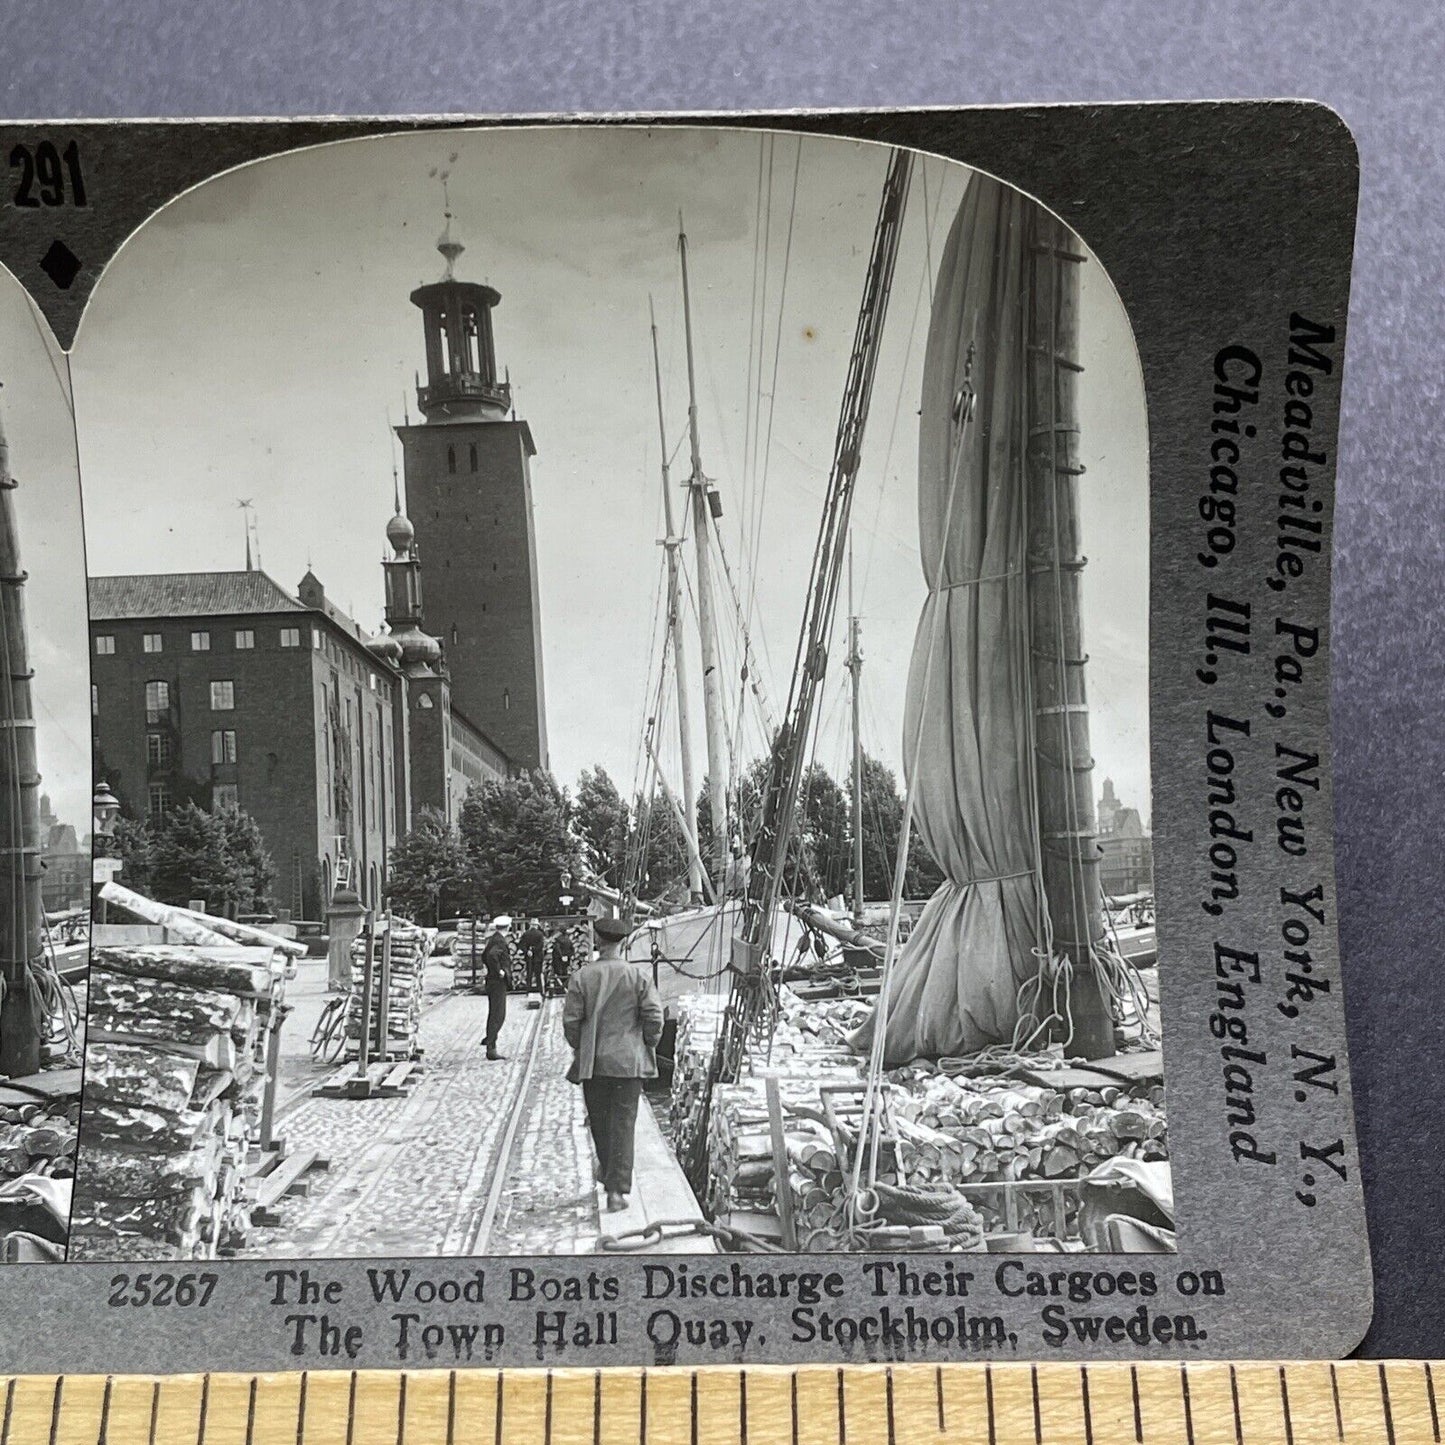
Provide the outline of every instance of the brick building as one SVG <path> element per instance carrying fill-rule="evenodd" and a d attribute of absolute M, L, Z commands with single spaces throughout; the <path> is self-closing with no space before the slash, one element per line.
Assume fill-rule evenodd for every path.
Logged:
<path fill-rule="evenodd" d="M 1098 808 L 1098 842 L 1101 854 L 1101 882 L 1106 893 L 1113 898 L 1153 890 L 1152 838 L 1145 829 L 1138 809 L 1121 804 L 1115 792 L 1112 779 L 1105 778 Z"/>
<path fill-rule="evenodd" d="M 457 280 L 454 265 L 465 247 L 450 238 L 450 218 L 438 248 L 447 262 L 442 280 L 416 289 L 409 299 L 422 311 L 427 379 L 416 391 L 423 422 L 396 428 L 403 450 L 407 506 L 426 568 L 429 624 L 443 642 L 452 674 L 452 691 L 460 709 L 518 765 L 529 770 L 549 767 L 530 459 L 536 452 L 529 426 L 512 409 L 510 384 L 497 365 L 491 313 L 502 297 L 492 286 Z"/>
<path fill-rule="evenodd" d="M 127 816 L 154 817 L 187 800 L 207 808 L 233 803 L 256 819 L 276 867 L 275 904 L 297 916 L 320 918 L 332 891 L 339 859 L 350 860 L 353 885 L 368 905 L 380 900 L 390 850 L 425 805 L 455 817 L 469 783 L 510 771 L 507 756 L 451 706 L 441 647 L 419 630 L 421 597 L 410 538 L 387 564 L 389 633 L 373 639 L 328 598 L 319 579 L 309 571 L 293 596 L 262 571 L 92 577 L 90 581 L 92 705 L 96 776 L 110 784 Z M 414 576 L 412 611 L 394 615 L 392 585 L 397 568 Z M 387 530 L 394 545 L 407 520 L 398 515 Z"/>

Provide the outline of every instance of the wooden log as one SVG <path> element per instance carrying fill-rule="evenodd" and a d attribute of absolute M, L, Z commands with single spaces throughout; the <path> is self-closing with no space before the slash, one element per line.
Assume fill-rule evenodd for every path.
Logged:
<path fill-rule="evenodd" d="M 80 1193 L 76 1198 L 72 1217 L 75 1225 L 81 1232 L 120 1235 L 138 1235 L 179 1245 L 195 1242 L 199 1222 L 210 1211 L 211 1197 L 206 1187 L 198 1185 L 179 1193 L 140 1198 L 92 1198 Z"/>
<path fill-rule="evenodd" d="M 234 1032 L 239 1022 L 243 1030 L 254 1017 L 254 1008 L 234 994 L 110 972 L 103 968 L 92 968 L 90 983 L 90 1015 L 100 1019 L 100 1028 L 116 1032 L 125 1031 L 200 1045 L 215 1033 Z"/>
<path fill-rule="evenodd" d="M 190 909 L 177 907 L 176 911 L 230 940 L 247 945 L 277 951 L 294 958 L 306 957 L 307 946 L 293 939 L 288 939 L 253 926 Z"/>
<path fill-rule="evenodd" d="M 197 1060 L 201 1064 L 210 1068 L 237 1070 L 248 1067 L 245 1057 L 228 1033 L 213 1035 L 201 1044 L 180 1043 L 174 1040 L 159 1040 L 155 1037 L 124 1031 L 110 1030 L 102 1027 L 93 1012 L 87 1021 L 86 1043 L 129 1044 L 151 1049 L 163 1047 L 168 1053 Z"/>
<path fill-rule="evenodd" d="M 173 1113 L 138 1106 L 118 1104 L 87 1095 L 81 1122 L 81 1153 L 88 1149 L 92 1141 L 144 1149 L 167 1151 L 183 1151 L 193 1147 L 216 1129 L 222 1104 L 213 1105 L 207 1110 Z"/>
<path fill-rule="evenodd" d="M 182 983 L 195 987 L 231 993 L 250 998 L 269 997 L 276 980 L 260 951 L 248 948 L 202 949 L 187 945 L 140 945 L 123 947 L 111 945 L 95 948 L 91 965 L 122 974 Z"/>
<path fill-rule="evenodd" d="M 112 880 L 103 885 L 100 896 L 108 903 L 115 904 L 147 922 L 166 927 L 186 943 L 204 946 L 229 947 L 232 941 L 214 930 L 199 923 L 179 908 L 156 902 L 118 884 Z"/>
<path fill-rule="evenodd" d="M 76 1162 L 76 1190 L 93 1198 L 140 1198 L 155 1194 L 173 1194 L 200 1186 L 214 1192 L 221 1165 L 222 1148 L 220 1139 L 211 1138 L 192 1148 L 173 1153 L 144 1152 L 129 1147 L 89 1142 Z"/>
<path fill-rule="evenodd" d="M 184 1111 L 192 1095 L 200 1065 L 198 1061 L 157 1049 L 124 1044 L 93 1043 L 86 1048 L 86 1097 L 179 1113 Z"/>

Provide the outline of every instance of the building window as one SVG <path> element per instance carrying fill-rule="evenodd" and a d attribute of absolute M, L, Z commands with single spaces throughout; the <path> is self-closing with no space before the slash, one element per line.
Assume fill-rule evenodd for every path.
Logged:
<path fill-rule="evenodd" d="M 456 454 L 454 446 L 449 445 L 447 451 L 447 465 L 449 474 L 455 474 L 456 470 Z"/>
<path fill-rule="evenodd" d="M 162 818 L 168 810 L 171 802 L 169 787 L 165 782 L 156 781 L 149 784 L 147 797 L 148 815 L 152 818 Z"/>
<path fill-rule="evenodd" d="M 98 687 L 93 683 L 90 688 L 91 713 L 93 717 L 98 716 L 99 709 L 98 702 Z"/>
<path fill-rule="evenodd" d="M 429 710 L 434 706 L 430 696 L 423 693 L 418 700 L 418 706 L 422 709 Z"/>
<path fill-rule="evenodd" d="M 290 627 L 282 627 L 280 631 L 280 644 L 282 648 L 298 648 L 300 644 L 300 632 L 298 628 Z"/>
<path fill-rule="evenodd" d="M 478 451 L 476 443 L 470 444 L 469 455 L 470 469 L 474 474 L 478 469 Z"/>
<path fill-rule="evenodd" d="M 169 684 L 164 681 L 151 681 L 146 683 L 145 694 L 146 720 L 148 724 L 155 724 L 167 719 L 169 711 Z"/>
<path fill-rule="evenodd" d="M 322 650 L 323 646 L 322 638 L 319 629 L 313 627 L 312 632 L 312 645 L 314 650 Z"/>
<path fill-rule="evenodd" d="M 509 711 L 511 702 L 509 689 L 504 689 L 503 699 L 504 709 L 505 710 Z"/>
<path fill-rule="evenodd" d="M 374 692 L 377 690 L 377 678 L 375 674 L 368 673 L 368 684 L 370 689 Z"/>
<path fill-rule="evenodd" d="M 235 705 L 234 696 L 234 683 L 230 679 L 221 681 L 212 681 L 210 685 L 210 706 L 212 711 L 233 710 Z"/>
<path fill-rule="evenodd" d="M 158 633 L 144 633 L 143 638 L 143 652 L 148 653 L 160 653 L 162 649 L 162 635 Z"/>
<path fill-rule="evenodd" d="M 236 731 L 229 730 L 213 730 L 211 734 L 211 761 L 213 765 L 236 764 L 237 758 Z"/>
<path fill-rule="evenodd" d="M 115 655 L 115 639 L 113 635 L 96 635 L 95 640 L 95 654 L 100 655 Z"/>
<path fill-rule="evenodd" d="M 168 767 L 172 760 L 172 739 L 168 733 L 150 732 L 146 736 L 147 763 L 150 767 L 157 768 Z"/>
<path fill-rule="evenodd" d="M 214 811 L 223 807 L 232 808 L 238 808 L 238 786 L 233 783 L 219 783 L 212 786 L 212 810 Z"/>
<path fill-rule="evenodd" d="M 197 652 L 210 650 L 210 631 L 192 631 L 190 637 L 191 651 Z"/>
<path fill-rule="evenodd" d="M 253 650 L 255 643 L 255 635 L 253 630 L 247 629 L 243 630 L 236 630 L 234 643 L 236 650 Z"/>

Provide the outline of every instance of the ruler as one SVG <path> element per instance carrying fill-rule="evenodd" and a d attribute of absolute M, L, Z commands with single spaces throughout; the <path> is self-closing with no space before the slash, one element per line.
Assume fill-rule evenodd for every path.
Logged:
<path fill-rule="evenodd" d="M 27 1375 L 5 1378 L 0 1445 L 474 1445 L 875 1445 L 954 1441 L 980 1445 L 1264 1445 L 1337 1445 L 1341 1441 L 1386 1445 L 1432 1445 L 1442 1439 L 1431 1363 L 1414 1361 L 1342 1363 L 1040 1364 L 571 1369 L 136 1376 Z"/>

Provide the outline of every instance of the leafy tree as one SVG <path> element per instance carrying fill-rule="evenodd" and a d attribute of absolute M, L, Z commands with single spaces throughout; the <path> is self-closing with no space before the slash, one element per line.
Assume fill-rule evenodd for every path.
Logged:
<path fill-rule="evenodd" d="M 493 779 L 470 789 L 459 820 L 459 832 L 475 887 L 475 904 L 486 911 L 551 913 L 564 890 L 562 874 L 577 875 L 582 871 L 582 848 L 571 830 L 571 811 L 567 796 L 549 773 L 541 770 L 503 780 Z"/>
<path fill-rule="evenodd" d="M 894 869 L 902 823 L 903 803 L 896 775 L 880 760 L 864 755 L 862 784 L 865 898 L 882 901 L 891 897 Z M 929 898 L 943 881 L 943 874 L 929 854 L 915 826 L 911 831 L 908 864 L 905 876 L 904 895 L 909 898 Z"/>
<path fill-rule="evenodd" d="M 234 806 L 207 811 L 189 801 L 156 821 L 127 830 L 122 855 L 128 847 L 156 900 L 184 906 L 192 899 L 204 900 L 207 911 L 227 916 L 264 910 L 275 875 L 258 826 L 252 818 Z"/>
<path fill-rule="evenodd" d="M 801 883 L 814 887 L 823 900 L 850 891 L 852 876 L 852 817 L 849 797 L 821 765 L 815 763 L 805 772 L 802 782 L 797 824 L 797 855 L 800 860 Z"/>
<path fill-rule="evenodd" d="M 149 827 L 145 820 L 137 820 L 122 816 L 116 820 L 113 841 L 114 854 L 121 860 L 121 870 L 118 881 L 131 890 L 147 896 L 153 896 L 152 870 L 154 841 Z"/>
<path fill-rule="evenodd" d="M 462 903 L 470 881 L 469 859 L 458 835 L 437 808 L 422 808 L 413 829 L 398 841 L 391 855 L 388 874 L 388 896 L 393 908 L 412 919 L 440 922 L 443 896 Z"/>
<path fill-rule="evenodd" d="M 599 766 L 580 774 L 573 810 L 574 827 L 582 846 L 583 857 L 595 876 L 613 888 L 625 886 L 631 821 L 628 807 L 607 771 Z"/>
<path fill-rule="evenodd" d="M 682 829 L 669 803 L 659 790 L 650 801 L 638 795 L 633 808 L 634 822 L 630 848 L 641 852 L 641 877 L 638 883 L 638 896 L 650 901 L 666 898 L 681 902 L 686 899 L 689 867 L 688 848 Z"/>

